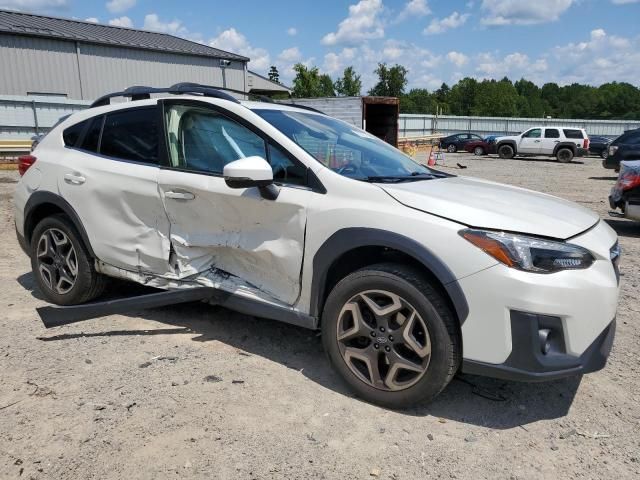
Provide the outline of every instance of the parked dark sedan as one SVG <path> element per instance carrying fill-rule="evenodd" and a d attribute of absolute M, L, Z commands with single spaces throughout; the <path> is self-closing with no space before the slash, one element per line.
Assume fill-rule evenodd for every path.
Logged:
<path fill-rule="evenodd" d="M 636 160 L 640 159 L 640 127 L 639 129 L 629 130 L 611 142 L 609 146 L 608 155 L 603 161 L 603 168 L 619 170 L 621 160 Z"/>
<path fill-rule="evenodd" d="M 589 136 L 590 143 L 589 144 L 589 153 L 595 155 L 599 155 L 603 159 L 607 158 L 609 146 L 613 139 L 601 136 Z"/>
<path fill-rule="evenodd" d="M 460 134 L 455 134 L 442 138 L 440 142 L 440 149 L 446 149 L 450 153 L 458 152 L 456 151 L 463 149 L 465 144 L 471 141 L 480 141 L 483 139 L 479 135 L 467 133 L 458 133 Z"/>
<path fill-rule="evenodd" d="M 469 152 L 475 154 L 473 155 L 479 156 L 496 153 L 496 141 L 497 136 L 492 135 L 480 140 L 473 140 L 468 142 L 464 144 L 464 149 Z"/>

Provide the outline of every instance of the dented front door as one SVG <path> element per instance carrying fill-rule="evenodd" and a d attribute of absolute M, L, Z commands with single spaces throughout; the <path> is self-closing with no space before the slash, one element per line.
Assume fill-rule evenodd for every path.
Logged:
<path fill-rule="evenodd" d="M 159 175 L 159 189 L 170 224 L 170 238 L 172 251 L 170 262 L 175 273 L 179 278 L 208 279 L 221 288 L 231 291 L 241 288 L 249 290 L 264 298 L 292 305 L 299 295 L 306 220 L 306 209 L 311 193 L 308 189 L 283 185 L 277 200 L 264 199 L 257 188 L 230 189 L 221 174 L 223 165 L 244 156 L 259 155 L 267 159 L 267 142 L 260 135 L 219 112 L 185 106 L 175 105 L 165 107 L 165 114 L 170 166 L 162 169 Z"/>

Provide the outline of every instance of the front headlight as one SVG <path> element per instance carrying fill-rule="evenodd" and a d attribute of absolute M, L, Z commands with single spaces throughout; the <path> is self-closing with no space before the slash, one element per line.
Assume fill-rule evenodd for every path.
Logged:
<path fill-rule="evenodd" d="M 577 245 L 502 232 L 497 232 L 471 229 L 467 229 L 459 232 L 464 238 L 502 263 L 510 267 L 525 271 L 539 273 L 551 273 L 563 270 L 588 268 L 595 259 L 589 251 Z"/>

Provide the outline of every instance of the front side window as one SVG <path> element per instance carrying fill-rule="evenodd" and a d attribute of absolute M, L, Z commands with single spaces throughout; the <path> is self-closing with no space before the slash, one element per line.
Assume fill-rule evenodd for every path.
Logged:
<path fill-rule="evenodd" d="M 172 167 L 193 171 L 217 174 L 222 174 L 225 165 L 239 159 L 254 156 L 267 157 L 265 143 L 260 136 L 243 126 L 220 113 L 213 110 L 200 107 L 176 105 L 168 108 L 165 113 L 165 120 L 167 128 L 170 162 Z"/>
<path fill-rule="evenodd" d="M 63 139 L 65 146 L 70 147 L 75 147 L 81 135 L 88 122 L 89 121 L 84 121 L 76 124 L 66 128 L 63 132 Z"/>
<path fill-rule="evenodd" d="M 368 133 L 339 120 L 310 112 L 256 108 L 254 112 L 272 125 L 293 141 L 324 166 L 344 176 L 360 180 L 375 181 L 396 181 L 412 179 L 416 180 L 423 179 L 427 176 L 438 177 L 444 175 L 419 164 L 403 153 Z"/>
<path fill-rule="evenodd" d="M 523 134 L 523 138 L 540 138 L 541 136 L 541 129 L 532 129 Z"/>
<path fill-rule="evenodd" d="M 559 138 L 560 136 L 559 131 L 556 129 L 545 129 L 545 138 Z"/>
<path fill-rule="evenodd" d="M 117 111 L 106 115 L 100 145 L 100 154 L 120 159 L 154 164 L 158 164 L 158 127 L 156 107 Z"/>

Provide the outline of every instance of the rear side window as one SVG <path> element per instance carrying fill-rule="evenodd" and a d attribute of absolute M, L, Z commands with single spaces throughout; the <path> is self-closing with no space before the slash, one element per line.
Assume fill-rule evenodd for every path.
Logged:
<path fill-rule="evenodd" d="M 99 146 L 100 136 L 104 119 L 104 116 L 99 116 L 92 119 L 87 131 L 80 146 L 81 149 L 96 153 L 98 152 Z"/>
<path fill-rule="evenodd" d="M 84 129 L 88 122 L 89 121 L 84 121 L 66 128 L 63 132 L 63 140 L 66 146 L 71 147 L 75 147 Z"/>
<path fill-rule="evenodd" d="M 619 137 L 613 142 L 614 145 L 621 144 L 628 144 L 635 145 L 640 144 L 640 131 L 630 131 L 632 132 L 627 132 L 623 134 Z"/>
<path fill-rule="evenodd" d="M 584 139 L 583 134 L 581 130 L 577 129 L 563 129 L 564 134 L 566 138 L 571 139 Z"/>
<path fill-rule="evenodd" d="M 100 154 L 125 160 L 156 164 L 158 163 L 158 136 L 159 132 L 156 107 L 120 111 L 106 115 L 100 146 Z"/>
<path fill-rule="evenodd" d="M 545 138 L 559 138 L 560 136 L 560 134 L 558 130 L 556 129 L 545 129 Z"/>

